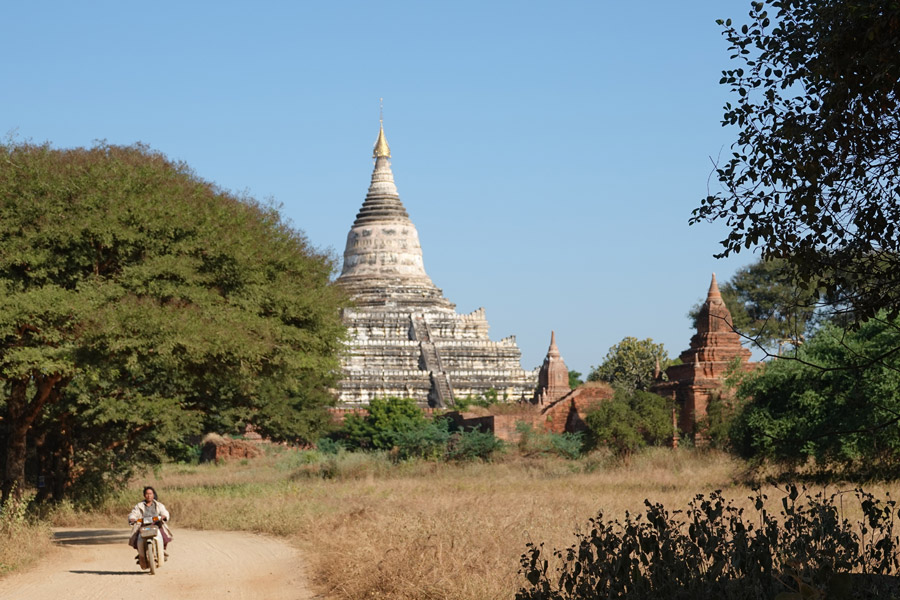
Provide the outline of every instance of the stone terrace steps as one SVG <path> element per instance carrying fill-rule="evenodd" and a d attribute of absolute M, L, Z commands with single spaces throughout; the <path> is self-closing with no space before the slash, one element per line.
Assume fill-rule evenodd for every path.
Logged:
<path fill-rule="evenodd" d="M 448 374 L 443 369 L 438 351 L 432 340 L 429 325 L 422 314 L 415 314 L 410 317 L 411 325 L 410 334 L 418 341 L 425 370 L 429 372 L 437 407 L 445 407 L 453 404 L 453 396 Z"/>

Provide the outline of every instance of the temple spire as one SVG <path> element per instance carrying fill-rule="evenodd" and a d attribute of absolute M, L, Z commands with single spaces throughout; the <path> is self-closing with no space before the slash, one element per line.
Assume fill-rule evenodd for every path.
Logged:
<path fill-rule="evenodd" d="M 383 118 L 380 118 L 380 129 L 377 140 L 376 140 L 373 153 L 373 158 L 380 158 L 378 157 L 390 158 L 390 150 L 384 134 L 383 122 Z"/>
<path fill-rule="evenodd" d="M 555 331 L 551 330 L 551 339 L 550 346 L 548 350 L 548 356 L 560 357 L 560 353 L 555 341 Z"/>
<path fill-rule="evenodd" d="M 358 306 L 365 304 L 373 306 L 411 304 L 420 308 L 425 306 L 449 309 L 455 308 L 434 284 L 425 271 L 418 234 L 400 198 L 391 168 L 390 150 L 386 141 L 382 122 L 374 150 L 375 162 L 367 194 L 348 235 L 341 274 L 337 281 L 346 287 L 354 297 Z"/>
<path fill-rule="evenodd" d="M 712 277 L 711 282 L 708 293 L 707 301 L 717 300 L 721 301 L 721 296 L 720 291 L 718 287 L 715 273 L 712 273 Z"/>

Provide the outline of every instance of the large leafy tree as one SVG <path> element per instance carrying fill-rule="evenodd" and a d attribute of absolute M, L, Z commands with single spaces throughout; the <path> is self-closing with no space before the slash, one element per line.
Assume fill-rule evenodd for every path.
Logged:
<path fill-rule="evenodd" d="M 790 279 L 784 259 L 772 259 L 767 261 L 759 260 L 738 270 L 730 279 L 719 287 L 723 300 L 731 313 L 734 329 L 753 341 L 768 353 L 778 354 L 785 345 L 796 347 L 804 342 L 814 321 L 817 305 L 817 293 L 808 287 L 799 287 Z M 696 321 L 703 304 L 698 302 L 689 313 L 691 320 Z"/>
<path fill-rule="evenodd" d="M 889 468 L 894 476 L 900 461 L 900 358 L 893 349 L 900 347 L 900 321 L 889 322 L 883 312 L 850 333 L 830 324 L 823 325 L 798 352 L 799 360 L 775 359 L 742 383 L 738 391 L 741 396 L 749 399 L 734 423 L 731 432 L 732 445 L 744 456 L 772 459 L 789 463 L 802 463 L 811 458 L 816 458 L 821 467 Z"/>
<path fill-rule="evenodd" d="M 671 364 L 663 344 L 656 344 L 649 338 L 642 340 L 629 336 L 610 348 L 600 367 L 593 367 L 588 377 L 588 381 L 604 381 L 628 390 L 648 390 L 656 379 L 657 370 L 662 373 Z"/>
<path fill-rule="evenodd" d="M 588 375 L 588 381 L 605 381 L 618 388 L 624 388 L 628 390 L 648 390 L 656 379 L 656 375 L 665 371 L 671 362 L 664 346 L 656 343 L 650 338 L 640 340 L 635 337 L 627 336 L 609 350 L 599 367 L 591 367 L 591 371 Z"/>
<path fill-rule="evenodd" d="M 345 298 L 329 282 L 334 264 L 280 219 L 276 209 L 222 191 L 195 176 L 189 169 L 141 146 L 62 150 L 26 144 L 0 145 L 0 450 L 3 497 L 25 486 L 26 463 L 45 484 L 42 493 L 61 497 L 82 482 L 85 489 L 126 477 L 135 464 L 154 462 L 167 452 L 177 452 L 184 438 L 207 427 L 227 431 L 251 422 L 268 435 L 280 439 L 313 438 L 321 428 L 337 372 L 343 331 L 338 314 Z"/>
<path fill-rule="evenodd" d="M 730 87 L 736 101 L 725 105 L 723 125 L 739 129 L 731 155 L 715 169 L 722 190 L 704 199 L 691 220 L 724 220 L 731 231 L 722 242 L 722 257 L 758 246 L 764 259 L 784 258 L 798 287 L 820 290 L 828 306 L 857 324 L 885 309 L 892 318 L 900 315 L 900 152 L 900 2 L 894 0 L 768 0 L 751 3 L 750 22 L 739 27 L 730 20 L 722 22 L 735 67 L 724 71 L 721 83 Z"/>

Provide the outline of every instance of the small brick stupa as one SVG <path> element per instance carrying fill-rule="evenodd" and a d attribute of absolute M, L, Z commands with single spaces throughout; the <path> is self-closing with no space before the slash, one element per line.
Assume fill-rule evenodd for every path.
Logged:
<path fill-rule="evenodd" d="M 568 371 L 555 341 L 555 332 L 552 331 L 550 345 L 547 354 L 538 374 L 538 385 L 532 402 L 539 405 L 548 405 L 563 397 L 571 391 L 569 384 Z"/>
<path fill-rule="evenodd" d="M 716 279 L 713 273 L 706 301 L 701 308 L 697 321 L 697 333 L 691 338 L 690 347 L 679 356 L 682 364 L 671 366 L 666 370 L 668 381 L 658 383 L 653 389 L 655 393 L 674 399 L 678 410 L 678 427 L 684 434 L 695 434 L 695 440 L 702 442 L 702 432 L 698 431 L 696 425 L 707 417 L 707 408 L 713 395 L 721 392 L 724 380 L 730 368 L 737 362 L 741 371 L 750 371 L 758 365 L 748 361 L 752 353 L 741 345 L 741 337 L 733 328 L 732 317 L 721 296 Z"/>

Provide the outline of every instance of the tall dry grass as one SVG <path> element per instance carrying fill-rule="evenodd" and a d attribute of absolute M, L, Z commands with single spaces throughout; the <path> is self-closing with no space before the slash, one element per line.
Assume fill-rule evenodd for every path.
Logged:
<path fill-rule="evenodd" d="M 500 462 L 457 465 L 421 462 L 393 464 L 385 454 L 346 454 L 335 458 L 314 453 L 282 450 L 254 460 L 220 465 L 168 465 L 102 506 L 89 518 L 121 524 L 145 484 L 154 485 L 173 516 L 173 528 L 181 527 L 247 530 L 287 537 L 304 552 L 312 582 L 329 599 L 365 598 L 482 600 L 512 597 L 524 581 L 518 573 L 519 558 L 529 540 L 562 549 L 573 542 L 573 534 L 601 509 L 607 517 L 623 517 L 626 511 L 641 512 L 645 499 L 663 504 L 668 510 L 682 509 L 697 494 L 719 489 L 739 505 L 750 507 L 750 487 L 736 482 L 742 473 L 743 464 L 722 453 L 656 449 L 636 456 L 627 464 L 619 464 L 607 456 L 595 455 L 575 462 L 554 458 L 526 459 L 509 456 Z M 74 519 L 84 523 L 85 516 L 69 515 Z"/>
<path fill-rule="evenodd" d="M 27 498 L 18 501 L 11 499 L 4 504 L 0 505 L 0 577 L 5 574 L 28 566 L 51 552 L 53 548 L 50 528 L 47 523 L 34 520 L 26 516 Z"/>

